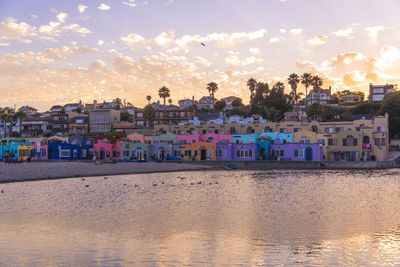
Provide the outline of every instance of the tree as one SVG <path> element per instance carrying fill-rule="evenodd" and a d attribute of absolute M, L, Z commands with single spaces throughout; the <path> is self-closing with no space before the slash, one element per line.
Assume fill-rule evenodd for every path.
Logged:
<path fill-rule="evenodd" d="M 251 93 L 250 96 L 250 104 L 254 96 L 254 92 L 256 88 L 257 82 L 254 78 L 250 78 L 247 82 L 247 85 Z"/>
<path fill-rule="evenodd" d="M 335 116 L 343 114 L 345 111 L 343 108 L 331 106 L 324 106 L 323 109 L 323 113 L 321 117 L 322 119 L 322 121 L 329 121 L 334 119 L 335 117 Z"/>
<path fill-rule="evenodd" d="M 116 105 L 116 109 L 119 110 L 122 105 L 122 100 L 121 99 L 117 97 L 116 99 L 113 99 L 112 103 L 113 101 Z"/>
<path fill-rule="evenodd" d="M 314 89 L 320 88 L 323 84 L 323 79 L 317 75 L 313 77 L 312 78 L 312 84 Z"/>
<path fill-rule="evenodd" d="M 237 98 L 233 100 L 231 104 L 233 108 L 234 107 L 238 107 L 243 106 L 242 99 L 238 98 Z"/>
<path fill-rule="evenodd" d="M 166 103 L 165 102 L 166 98 L 170 97 L 170 89 L 164 86 L 163 87 L 159 89 L 158 93 L 159 93 L 160 98 L 163 98 L 164 102 L 164 108 L 163 112 L 164 124 L 166 123 L 165 116 L 165 107 Z"/>
<path fill-rule="evenodd" d="M 308 105 L 308 99 L 307 101 L 308 93 L 308 87 L 312 85 L 312 75 L 309 73 L 304 73 L 301 77 L 301 82 L 304 86 L 306 90 L 306 96 L 305 94 L 306 104 L 306 108 Z"/>
<path fill-rule="evenodd" d="M 300 81 L 299 76 L 295 73 L 291 73 L 288 78 L 288 82 L 291 87 L 292 91 L 291 93 L 293 102 L 293 107 L 297 102 L 297 87 Z"/>
<path fill-rule="evenodd" d="M 223 110 L 226 106 L 226 102 L 224 101 L 217 101 L 215 104 L 215 111 L 218 112 L 224 111 Z"/>
<path fill-rule="evenodd" d="M 307 116 L 311 121 L 314 120 L 320 121 L 324 111 L 323 108 L 323 107 L 320 103 L 316 102 L 307 107 L 306 111 L 307 115 Z"/>
<path fill-rule="evenodd" d="M 127 112 L 121 112 L 120 115 L 120 120 L 123 121 L 129 121 L 130 117 L 130 114 Z"/>
<path fill-rule="evenodd" d="M 388 113 L 389 117 L 389 133 L 391 138 L 398 138 L 400 133 L 400 92 L 394 92 L 385 96 L 385 97 L 381 104 L 381 108 L 379 113 L 383 115 L 383 114 Z"/>
<path fill-rule="evenodd" d="M 150 105 L 151 97 L 150 95 L 147 95 L 146 98 L 148 102 L 148 105 Z"/>
<path fill-rule="evenodd" d="M 18 121 L 19 119 L 19 134 L 21 134 L 22 123 L 22 119 L 27 117 L 27 113 L 26 115 L 23 111 L 20 110 L 18 111 L 14 114 L 13 119 L 14 121 Z"/>
<path fill-rule="evenodd" d="M 10 114 L 6 113 L 1 113 L 0 115 L 0 119 L 4 124 L 4 137 L 7 137 L 7 124 L 12 122 L 13 118 L 14 117 Z"/>
<path fill-rule="evenodd" d="M 269 92 L 269 94 L 265 96 L 263 105 L 264 109 L 264 113 L 263 115 L 267 117 L 270 117 L 270 120 L 277 121 L 281 120 L 284 116 L 284 113 L 290 110 L 290 97 L 284 93 L 285 85 L 281 82 L 277 82 L 272 88 Z"/>
<path fill-rule="evenodd" d="M 153 123 L 155 119 L 156 115 L 156 110 L 150 105 L 146 105 L 143 110 L 143 115 L 144 119 L 148 122 L 148 127 L 151 128 L 153 127 Z"/>
<path fill-rule="evenodd" d="M 214 109 L 214 101 L 215 103 L 214 95 L 215 93 L 218 89 L 218 84 L 214 82 L 211 82 L 207 84 L 207 89 L 211 95 L 212 99 L 213 107 L 213 111 Z"/>
<path fill-rule="evenodd" d="M 263 114 L 264 112 L 263 106 L 264 104 L 264 99 L 268 96 L 269 92 L 269 87 L 268 83 L 263 83 L 259 82 L 256 84 L 255 91 L 252 101 L 250 103 L 250 108 L 251 114 Z"/>
<path fill-rule="evenodd" d="M 379 103 L 363 103 L 361 104 L 356 106 L 350 109 L 350 113 L 353 114 L 359 115 L 366 114 L 371 114 L 375 115 L 378 114 L 381 109 L 381 104 Z"/>

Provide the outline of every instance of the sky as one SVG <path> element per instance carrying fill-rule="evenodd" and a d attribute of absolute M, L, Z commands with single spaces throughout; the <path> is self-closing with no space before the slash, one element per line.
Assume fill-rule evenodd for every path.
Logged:
<path fill-rule="evenodd" d="M 29 105 L 44 111 L 56 104 L 110 100 L 118 97 L 139 107 L 146 105 L 146 95 L 151 95 L 153 100 L 159 100 L 157 90 L 166 85 L 171 91 L 171 98 L 175 104 L 181 99 L 208 95 L 206 84 L 214 80 L 220 86 L 215 98 L 236 95 L 248 103 L 249 93 L 246 82 L 250 77 L 273 85 L 278 81 L 286 82 L 288 74 L 310 72 L 324 78 L 324 88 L 331 86 L 333 92 L 347 89 L 368 92 L 368 84 L 398 83 L 400 66 L 400 21 L 398 17 L 400 1 L 396 0 L 98 0 L 61 1 L 47 0 L 0 0 L 0 107 Z M 303 86 L 299 85 L 299 91 L 304 92 Z"/>

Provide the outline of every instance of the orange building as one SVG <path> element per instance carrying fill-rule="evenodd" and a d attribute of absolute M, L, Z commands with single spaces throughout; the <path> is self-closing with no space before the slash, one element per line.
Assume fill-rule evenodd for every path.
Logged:
<path fill-rule="evenodd" d="M 185 160 L 216 160 L 216 145 L 215 143 L 207 142 L 198 142 L 200 143 L 183 144 L 182 147 L 182 158 Z"/>

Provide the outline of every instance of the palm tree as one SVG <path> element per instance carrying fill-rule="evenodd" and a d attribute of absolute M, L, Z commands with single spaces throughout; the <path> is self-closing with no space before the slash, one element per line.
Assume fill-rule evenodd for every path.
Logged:
<path fill-rule="evenodd" d="M 148 102 L 148 105 L 150 105 L 151 97 L 150 95 L 147 95 L 146 98 Z"/>
<path fill-rule="evenodd" d="M 27 117 L 27 115 L 22 111 L 20 110 L 14 114 L 13 119 L 16 121 L 20 120 L 19 121 L 19 133 L 21 136 L 22 120 L 22 119 Z"/>
<path fill-rule="evenodd" d="M 293 100 L 293 107 L 297 102 L 297 87 L 300 81 L 299 76 L 295 73 L 291 73 L 288 78 L 288 82 L 291 87 L 292 90 L 291 95 L 294 96 Z"/>
<path fill-rule="evenodd" d="M 251 102 L 254 96 L 254 92 L 257 84 L 257 82 L 254 78 L 250 78 L 247 82 L 247 85 L 251 93 L 250 98 L 250 100 Z"/>
<path fill-rule="evenodd" d="M 213 112 L 214 110 L 214 104 L 215 100 L 214 98 L 214 94 L 218 89 L 218 84 L 214 82 L 210 82 L 209 84 L 208 82 L 207 89 L 211 95 L 212 99 L 212 100 Z"/>
<path fill-rule="evenodd" d="M 164 123 L 164 125 L 166 121 L 165 120 L 165 106 L 166 98 L 170 97 L 170 89 L 164 86 L 163 87 L 159 89 L 158 93 L 159 93 L 160 98 L 163 98 L 164 102 L 164 109 L 163 113 Z"/>
<path fill-rule="evenodd" d="M 312 84 L 314 88 L 315 89 L 320 88 L 323 84 L 323 79 L 317 75 L 313 77 L 312 80 Z"/>
<path fill-rule="evenodd" d="M 305 99 L 306 97 L 306 108 L 308 105 L 308 99 L 307 101 L 308 93 L 308 88 L 311 84 L 312 86 L 312 75 L 309 73 L 304 73 L 301 77 L 301 83 L 305 86 L 306 92 Z"/>

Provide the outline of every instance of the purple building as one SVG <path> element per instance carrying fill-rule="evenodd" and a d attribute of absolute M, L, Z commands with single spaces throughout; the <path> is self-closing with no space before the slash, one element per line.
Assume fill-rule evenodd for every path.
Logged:
<path fill-rule="evenodd" d="M 257 144 L 241 144 L 221 143 L 217 143 L 217 160 L 224 161 L 245 161 L 256 160 L 257 154 Z"/>
<path fill-rule="evenodd" d="M 319 162 L 323 161 L 323 148 L 322 144 L 302 144 L 298 143 L 280 144 L 275 142 L 275 144 L 270 144 L 270 157 L 272 160 L 285 161 L 315 161 Z"/>

